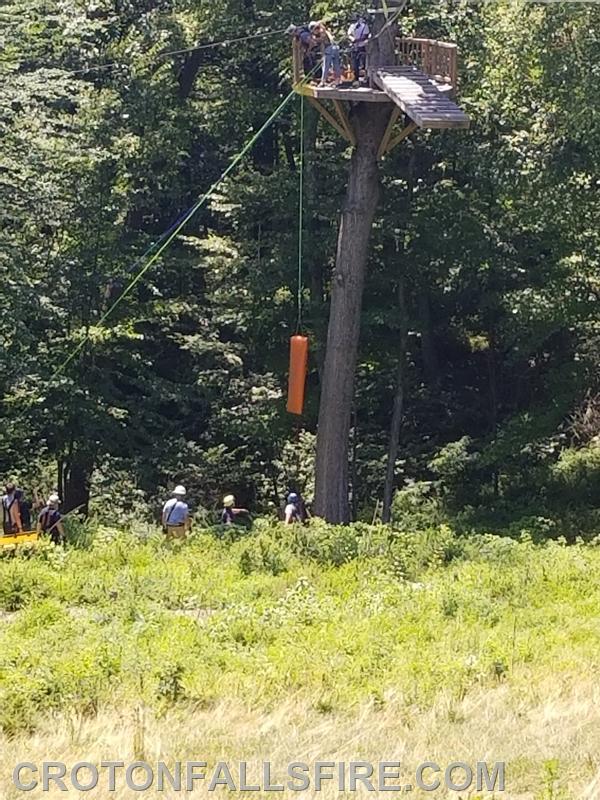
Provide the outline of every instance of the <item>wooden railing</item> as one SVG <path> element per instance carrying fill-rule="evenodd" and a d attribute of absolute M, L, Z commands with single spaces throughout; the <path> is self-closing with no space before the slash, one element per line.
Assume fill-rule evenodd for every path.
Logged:
<path fill-rule="evenodd" d="M 396 64 L 413 65 L 437 81 L 456 88 L 457 78 L 457 44 L 428 39 L 414 38 L 397 38 L 396 43 Z M 297 40 L 293 38 L 292 43 L 293 75 L 294 86 L 303 80 L 303 55 L 301 47 Z"/>
<path fill-rule="evenodd" d="M 427 39 L 413 38 L 398 38 L 396 42 L 396 56 L 398 64 L 413 65 L 437 81 L 456 87 L 457 79 L 457 45 L 450 43 Z"/>

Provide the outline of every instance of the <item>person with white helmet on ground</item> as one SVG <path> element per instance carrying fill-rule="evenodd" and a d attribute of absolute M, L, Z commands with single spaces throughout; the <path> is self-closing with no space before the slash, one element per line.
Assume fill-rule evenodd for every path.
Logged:
<path fill-rule="evenodd" d="M 223 497 L 223 509 L 221 513 L 221 524 L 226 525 L 231 525 L 236 523 L 237 516 L 241 514 L 249 514 L 248 510 L 244 508 L 235 508 L 235 497 L 232 493 Z"/>
<path fill-rule="evenodd" d="M 164 504 L 162 514 L 162 523 L 164 531 L 168 539 L 178 539 L 185 538 L 191 527 L 191 522 L 188 505 L 184 500 L 186 493 L 186 489 L 181 485 L 177 485 L 173 492 L 173 497 Z"/>
<path fill-rule="evenodd" d="M 59 506 L 61 502 L 58 493 L 52 493 L 49 497 L 46 505 L 39 514 L 37 526 L 38 533 L 49 534 L 52 541 L 56 544 L 60 544 L 64 543 L 65 537 L 64 528 L 62 522 L 62 516 L 59 510 Z"/>

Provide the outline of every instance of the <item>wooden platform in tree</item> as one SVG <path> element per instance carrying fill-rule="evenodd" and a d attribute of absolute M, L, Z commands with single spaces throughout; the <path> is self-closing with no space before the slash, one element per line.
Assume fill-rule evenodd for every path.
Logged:
<path fill-rule="evenodd" d="M 347 83 L 342 87 L 320 86 L 305 77 L 303 71 L 303 57 L 299 42 L 295 38 L 292 43 L 293 67 L 293 86 L 295 91 L 305 96 L 327 122 L 351 144 L 356 145 L 350 111 L 353 104 L 365 102 L 390 104 L 390 121 L 379 151 L 380 158 L 418 128 L 465 129 L 469 128 L 469 118 L 452 99 L 457 86 L 457 46 L 452 43 L 416 38 L 397 38 L 395 42 L 395 64 L 388 67 L 369 67 L 369 50 L 367 46 L 366 78 L 368 85 L 356 86 Z M 403 128 L 394 134 L 394 126 L 398 121 Z"/>
<path fill-rule="evenodd" d="M 447 92 L 443 92 L 435 85 L 435 81 L 415 67 L 408 65 L 381 68 L 372 74 L 373 80 L 398 107 L 420 127 L 434 129 L 467 129 L 470 123 L 469 118 L 450 98 Z"/>
<path fill-rule="evenodd" d="M 297 92 L 319 100 L 336 100 L 358 102 L 389 102 L 390 98 L 383 91 L 367 87 L 340 87 L 326 86 L 322 87 L 311 84 L 299 84 L 294 87 Z"/>

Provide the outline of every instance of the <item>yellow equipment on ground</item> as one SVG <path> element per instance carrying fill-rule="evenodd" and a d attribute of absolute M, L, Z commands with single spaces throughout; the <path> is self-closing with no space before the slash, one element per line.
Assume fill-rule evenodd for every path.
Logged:
<path fill-rule="evenodd" d="M 35 530 L 28 531 L 24 531 L 20 533 L 7 535 L 0 535 L 0 547 L 37 542 L 39 539 L 39 533 Z"/>

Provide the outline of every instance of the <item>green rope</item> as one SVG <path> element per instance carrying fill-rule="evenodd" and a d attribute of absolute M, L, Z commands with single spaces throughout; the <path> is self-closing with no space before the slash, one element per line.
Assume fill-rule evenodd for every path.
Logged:
<path fill-rule="evenodd" d="M 302 326 L 302 304 L 303 282 L 303 218 L 304 208 L 303 206 L 304 184 L 304 97 L 301 93 L 300 98 L 300 156 L 299 179 L 299 211 L 298 215 L 299 219 L 298 228 L 298 275 L 297 298 L 298 313 L 297 320 L 297 328 L 296 332 L 299 333 Z"/>
<path fill-rule="evenodd" d="M 255 134 L 251 138 L 220 176 L 208 190 L 186 214 L 161 246 L 137 273 L 122 293 L 101 317 L 97 324 L 93 326 L 96 330 L 102 326 L 120 304 L 129 294 L 150 268 L 167 248 L 187 223 L 207 201 L 218 187 L 233 170 L 253 146 L 264 132 L 285 108 L 296 91 L 292 90 Z M 59 377 L 73 360 L 81 351 L 90 338 L 89 331 L 82 340 L 60 366 L 54 374 L 53 379 Z M 148 252 L 142 258 L 146 256 Z"/>

